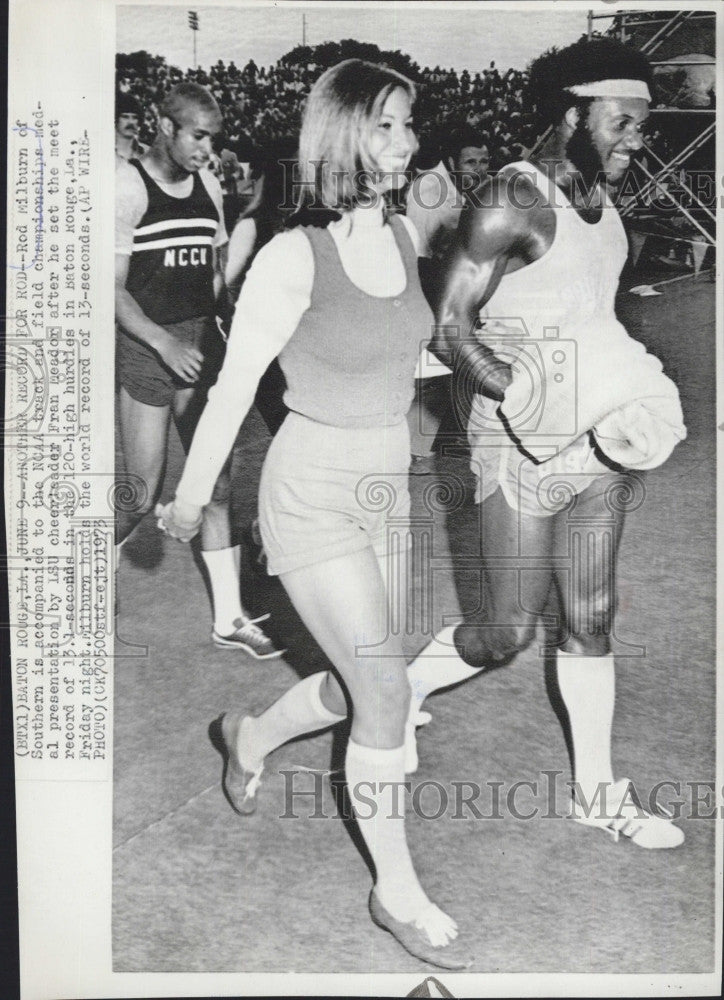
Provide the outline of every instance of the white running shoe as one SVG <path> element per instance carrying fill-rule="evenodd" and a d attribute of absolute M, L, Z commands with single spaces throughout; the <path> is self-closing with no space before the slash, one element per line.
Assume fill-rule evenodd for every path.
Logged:
<path fill-rule="evenodd" d="M 575 800 L 570 817 L 582 825 L 599 828 L 611 834 L 616 842 L 623 836 L 630 838 L 637 846 L 649 849 L 670 849 L 681 845 L 686 837 L 682 829 L 673 824 L 671 817 L 651 813 L 644 809 L 633 792 L 633 783 L 628 778 L 622 778 L 606 789 L 599 806 L 596 806 L 596 813 L 588 816 L 580 814 L 581 807 Z"/>

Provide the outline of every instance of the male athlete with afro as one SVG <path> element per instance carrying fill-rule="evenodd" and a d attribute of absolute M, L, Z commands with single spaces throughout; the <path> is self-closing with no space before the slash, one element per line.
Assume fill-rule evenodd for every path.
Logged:
<path fill-rule="evenodd" d="M 463 209 L 455 244 L 444 265 L 437 311 L 436 349 L 463 384 L 472 384 L 478 393 L 468 429 L 481 513 L 485 584 L 485 606 L 459 626 L 444 629 L 435 639 L 440 656 L 433 658 L 431 648 L 409 668 L 413 699 L 408 729 L 408 766 L 415 768 L 414 732 L 422 702 L 432 691 L 508 663 L 534 640 L 536 625 L 552 594 L 558 596 L 557 680 L 570 721 L 575 770 L 574 815 L 582 822 L 627 837 L 644 848 L 672 848 L 684 841 L 682 829 L 634 804 L 627 779 L 615 780 L 610 752 L 615 682 L 612 645 L 615 604 L 615 568 L 627 497 L 641 485 L 632 472 L 662 464 L 685 433 L 677 392 L 657 360 L 627 334 L 614 315 L 614 299 L 628 248 L 623 226 L 609 196 L 642 145 L 641 133 L 649 111 L 651 71 L 643 55 L 611 39 L 594 39 L 543 55 L 530 68 L 530 88 L 539 111 L 546 113 L 553 129 L 534 161 L 507 165 L 484 190 L 477 207 Z M 519 337 L 486 339 L 485 319 L 521 324 Z M 542 406 L 531 419 L 531 399 L 544 399 Z"/>

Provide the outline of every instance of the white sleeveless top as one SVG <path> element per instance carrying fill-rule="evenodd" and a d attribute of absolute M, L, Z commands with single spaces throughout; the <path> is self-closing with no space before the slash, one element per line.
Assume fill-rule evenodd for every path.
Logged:
<path fill-rule="evenodd" d="M 538 260 L 506 275 L 480 314 L 482 319 L 495 318 L 520 331 L 510 339 L 486 339 L 484 328 L 478 337 L 507 362 L 514 362 L 530 375 L 528 399 L 510 423 L 514 433 L 534 430 L 544 395 L 556 386 L 551 383 L 576 378 L 576 344 L 581 337 L 601 337 L 622 329 L 615 315 L 615 298 L 620 274 L 627 257 L 627 240 L 618 212 L 606 196 L 600 220 L 594 224 L 584 222 L 561 190 L 532 163 L 522 162 L 505 167 L 504 174 L 521 174 L 532 180 L 556 214 L 556 231 L 550 248 Z M 509 506 L 535 516 L 551 516 L 608 468 L 597 460 L 587 431 L 560 437 L 563 443 L 539 453 L 537 457 L 551 456 L 537 464 L 519 449 L 498 413 L 500 403 L 482 396 L 474 397 L 467 434 L 472 448 L 471 465 L 478 479 L 476 499 L 479 503 L 501 486 Z M 576 413 L 563 415 L 562 424 L 575 430 Z M 520 203 L 525 206 L 525 192 L 518 192 Z"/>

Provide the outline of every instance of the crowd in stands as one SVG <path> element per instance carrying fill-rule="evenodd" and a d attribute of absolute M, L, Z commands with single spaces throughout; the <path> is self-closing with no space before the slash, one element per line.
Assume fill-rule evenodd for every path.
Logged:
<path fill-rule="evenodd" d="M 155 135 L 157 108 L 168 91 L 183 80 L 194 81 L 210 89 L 222 110 L 224 121 L 216 169 L 224 189 L 227 227 L 247 208 L 253 197 L 255 179 L 263 174 L 269 161 L 293 158 L 303 104 L 312 85 L 324 70 L 346 58 L 360 58 L 386 64 L 414 80 L 418 93 L 415 109 L 415 128 L 420 144 L 415 164 L 418 169 L 430 169 L 438 163 L 451 132 L 469 125 L 485 139 L 490 156 L 490 173 L 528 154 L 544 130 L 526 90 L 527 72 L 515 69 L 499 70 L 494 62 L 475 72 L 441 68 L 422 68 L 401 51 L 382 51 L 374 44 L 350 40 L 296 47 L 270 67 L 258 66 L 252 58 L 241 69 L 232 61 L 184 72 L 146 51 L 118 55 L 116 66 L 117 92 L 137 98 L 143 115 L 138 139 L 148 145 Z M 646 140 L 655 157 L 647 157 L 650 171 L 670 159 L 674 151 L 668 136 L 653 122 Z M 239 164 L 251 165 L 241 172 Z"/>
<path fill-rule="evenodd" d="M 419 165 L 424 168 L 437 161 L 442 133 L 469 122 L 487 137 L 493 169 L 515 157 L 534 143 L 538 133 L 532 109 L 526 107 L 524 98 L 525 72 L 511 69 L 501 73 L 494 63 L 476 73 L 440 68 L 422 69 L 401 52 L 381 52 L 376 46 L 352 41 L 311 46 L 299 46 L 270 67 L 258 66 L 252 59 L 242 68 L 220 60 L 209 68 L 183 72 L 160 57 L 143 52 L 117 56 L 117 89 L 135 95 L 145 112 L 139 139 L 150 143 L 155 131 L 155 109 L 170 88 L 183 80 L 192 80 L 210 89 L 224 113 L 224 146 L 238 152 L 239 159 L 247 162 L 254 147 L 268 149 L 298 134 L 303 103 L 312 84 L 325 69 L 345 58 L 365 58 L 383 62 L 411 77 L 417 85 L 416 130 L 421 143 Z"/>

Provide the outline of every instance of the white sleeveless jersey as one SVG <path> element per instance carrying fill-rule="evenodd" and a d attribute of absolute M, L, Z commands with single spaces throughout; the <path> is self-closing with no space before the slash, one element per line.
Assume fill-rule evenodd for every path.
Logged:
<path fill-rule="evenodd" d="M 523 318 L 532 338 L 541 338 L 545 328 L 558 327 L 561 337 L 574 336 L 592 320 L 598 325 L 608 322 L 617 323 L 614 308 L 620 274 L 626 260 L 628 248 L 626 235 L 617 210 L 608 197 L 604 196 L 604 207 L 599 221 L 593 225 L 584 221 L 561 190 L 532 164 L 523 162 L 506 167 L 502 174 L 522 175 L 533 181 L 555 213 L 556 229 L 553 241 L 547 252 L 534 262 L 504 276 L 495 292 L 482 311 L 481 316 Z M 527 202 L 519 186 L 514 185 L 510 192 L 524 208 Z"/>
<path fill-rule="evenodd" d="M 490 339 L 482 328 L 478 337 L 504 361 L 517 364 L 530 374 L 531 395 L 528 404 L 517 416 L 529 432 L 548 380 L 575 379 L 578 338 L 602 337 L 622 329 L 615 315 L 615 300 L 620 274 L 627 257 L 627 238 L 617 211 L 606 195 L 600 220 L 594 224 L 584 222 L 561 190 L 531 163 L 521 161 L 505 168 L 502 174 L 530 178 L 555 212 L 556 231 L 550 248 L 538 260 L 504 276 L 494 294 L 481 311 L 481 320 L 497 319 L 518 332 L 511 337 Z M 518 448 L 498 414 L 499 403 L 482 396 L 474 397 L 468 428 L 472 468 L 478 478 L 476 499 L 479 503 L 501 486 L 509 506 L 535 516 L 551 516 L 608 468 L 597 460 L 587 430 L 571 442 L 550 448 L 550 457 L 537 464 Z M 526 204 L 526 192 L 514 184 L 511 193 L 523 208 Z M 570 413 L 571 426 L 575 426 L 576 413 Z"/>

